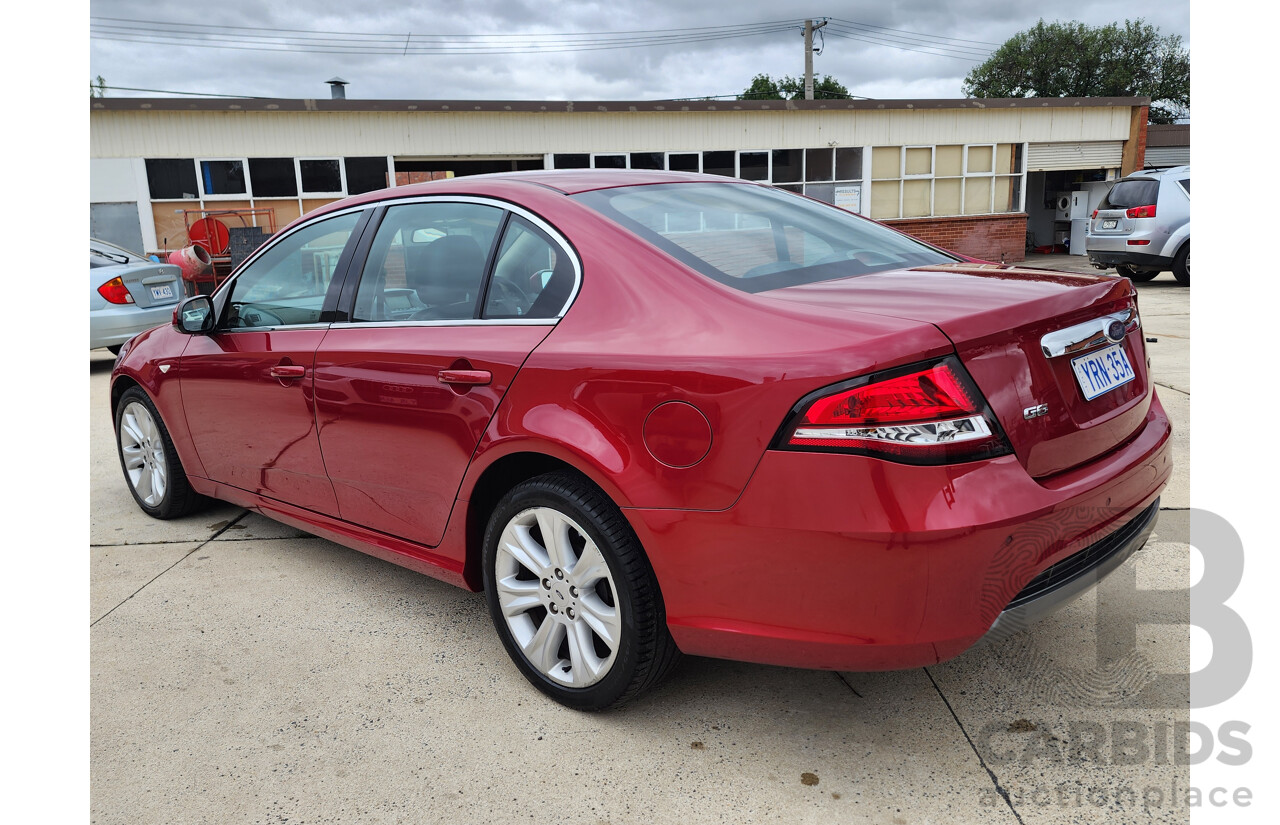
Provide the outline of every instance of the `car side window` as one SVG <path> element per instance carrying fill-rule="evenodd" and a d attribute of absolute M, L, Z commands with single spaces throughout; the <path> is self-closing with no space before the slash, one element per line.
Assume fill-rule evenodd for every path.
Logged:
<path fill-rule="evenodd" d="M 1189 197 L 1191 185 L 1190 182 L 1190 178 L 1182 179 L 1177 181 L 1181 187 L 1187 194 Z"/>
<path fill-rule="evenodd" d="M 485 319 L 553 318 L 558 316 L 572 290 L 576 277 L 572 263 L 565 251 L 544 232 L 523 217 L 513 215 L 505 230 L 486 297 L 483 315 Z"/>
<path fill-rule="evenodd" d="M 294 232 L 274 245 L 239 273 L 232 285 L 223 324 L 227 328 L 275 327 L 319 323 L 324 301 L 339 258 L 360 217 L 358 211 L 310 224 Z"/>
<path fill-rule="evenodd" d="M 466 320 L 475 318 L 489 255 L 504 212 L 498 207 L 467 203 L 431 202 L 404 204 L 388 208 L 374 238 L 356 294 L 352 322 L 368 322 L 443 320 Z"/>

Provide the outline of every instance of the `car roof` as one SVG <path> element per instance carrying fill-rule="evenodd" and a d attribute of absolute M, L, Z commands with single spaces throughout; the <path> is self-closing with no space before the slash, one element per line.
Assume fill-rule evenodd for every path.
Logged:
<path fill-rule="evenodd" d="M 1161 169 L 1147 169 L 1132 173 L 1123 179 L 1158 179 L 1164 177 L 1179 177 L 1190 174 L 1190 165 L 1183 166 L 1173 167 Z"/>

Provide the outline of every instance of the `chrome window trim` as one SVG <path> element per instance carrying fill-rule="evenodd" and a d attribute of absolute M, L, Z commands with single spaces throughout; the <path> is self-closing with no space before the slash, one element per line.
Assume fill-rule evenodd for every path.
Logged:
<path fill-rule="evenodd" d="M 215 292 L 227 290 L 256 259 L 297 232 L 317 222 L 355 212 L 418 203 L 470 203 L 495 207 L 523 217 L 547 234 L 567 255 L 574 269 L 575 282 L 565 301 L 553 317 L 538 319 L 467 319 L 436 321 L 370 322 L 339 322 L 331 325 L 336 328 L 361 327 L 446 326 L 510 325 L 547 326 L 555 325 L 564 315 L 579 293 L 582 282 L 582 266 L 577 253 L 560 232 L 539 216 L 516 204 L 501 199 L 467 195 L 421 195 L 375 200 L 316 216 L 289 228 L 288 232 L 278 232 L 276 236 L 257 250 L 238 267 L 236 273 L 224 281 Z M 327 327 L 331 324 L 270 327 L 258 327 L 227 329 L 218 332 L 276 330 Z M 363 278 L 363 261 L 359 275 Z"/>
<path fill-rule="evenodd" d="M 1140 319 L 1133 310 L 1124 310 L 1049 333 L 1043 336 L 1040 341 L 1042 352 L 1047 358 L 1051 358 L 1083 352 L 1097 346 L 1118 343 L 1107 336 L 1106 331 L 1111 322 L 1119 321 L 1125 325 L 1125 335 L 1140 327 Z"/>
<path fill-rule="evenodd" d="M 295 330 L 320 330 L 330 328 L 331 324 L 327 323 L 313 323 L 309 324 L 241 327 L 218 329 L 210 333 L 215 335 L 271 331 L 279 332 Z"/>
<path fill-rule="evenodd" d="M 511 318 L 509 319 L 477 319 L 404 321 L 336 322 L 331 325 L 331 329 L 401 328 L 414 327 L 447 327 L 470 326 L 555 326 L 560 318 L 529 319 Z"/>

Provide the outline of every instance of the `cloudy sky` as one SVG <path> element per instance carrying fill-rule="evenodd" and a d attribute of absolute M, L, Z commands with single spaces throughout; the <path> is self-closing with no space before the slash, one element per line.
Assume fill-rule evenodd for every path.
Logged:
<path fill-rule="evenodd" d="M 625 3 L 512 0 L 395 0 L 357 5 L 345 0 L 305 0 L 275 5 L 248 0 L 174 4 L 139 0 L 96 0 L 90 3 L 90 76 L 102 76 L 110 87 L 195 93 L 288 98 L 328 97 L 325 81 L 336 75 L 350 82 L 348 97 L 395 99 L 492 99 L 639 100 L 729 95 L 742 91 L 756 73 L 803 75 L 803 18 L 830 18 L 814 73 L 832 75 L 860 97 L 961 98 L 961 79 L 995 46 L 1042 18 L 1099 24 L 1141 18 L 1190 45 L 1190 0 L 1136 0 L 1123 4 L 1087 0 L 1028 3 L 1018 0 L 899 0 L 893 3 L 807 2 L 796 4 L 750 0 L 635 0 Z M 150 96 L 155 93 L 111 88 L 110 96 Z M 618 40 L 645 43 L 621 49 Z"/>

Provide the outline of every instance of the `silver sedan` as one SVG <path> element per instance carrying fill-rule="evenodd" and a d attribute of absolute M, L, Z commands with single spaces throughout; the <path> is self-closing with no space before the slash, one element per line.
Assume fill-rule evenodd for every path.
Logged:
<path fill-rule="evenodd" d="M 185 296 L 180 267 L 151 261 L 124 249 L 102 241 L 90 239 L 90 349 L 104 347 L 118 353 L 123 344 L 138 333 L 170 321 L 174 307 Z"/>

